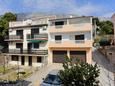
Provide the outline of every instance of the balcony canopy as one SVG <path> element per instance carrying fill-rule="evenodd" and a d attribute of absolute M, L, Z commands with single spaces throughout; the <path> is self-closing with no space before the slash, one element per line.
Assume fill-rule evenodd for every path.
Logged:
<path fill-rule="evenodd" d="M 33 43 L 38 43 L 36 42 L 43 43 L 47 41 L 48 40 L 28 40 L 28 42 Z"/>

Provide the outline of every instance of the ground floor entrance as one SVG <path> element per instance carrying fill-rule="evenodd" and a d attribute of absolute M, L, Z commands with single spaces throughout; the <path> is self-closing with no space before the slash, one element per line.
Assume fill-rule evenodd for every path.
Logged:
<path fill-rule="evenodd" d="M 23 56 L 21 56 L 21 65 L 25 65 L 25 57 Z"/>
<path fill-rule="evenodd" d="M 26 66 L 30 66 L 34 67 L 41 66 L 43 63 L 44 65 L 44 62 L 47 57 L 45 56 L 26 56 L 22 55 L 24 56 L 16 55 L 12 55 L 10 56 L 11 58 L 9 62 L 10 64 L 17 65 Z"/>
<path fill-rule="evenodd" d="M 67 51 L 57 50 L 59 51 L 54 50 L 53 53 L 53 63 L 63 63 L 65 61 L 65 57 L 69 56 L 67 54 L 67 52 L 68 52 L 70 56 L 70 59 L 71 57 L 73 62 L 74 62 L 78 59 L 84 62 L 86 62 L 86 51 L 68 51 L 70 52 Z"/>
<path fill-rule="evenodd" d="M 88 48 L 84 49 L 50 49 L 51 56 L 50 54 L 49 58 L 52 59 L 53 64 L 54 63 L 63 63 L 65 61 L 65 57 L 67 57 L 67 56 L 73 60 L 71 61 L 75 62 L 77 59 L 84 62 L 91 63 L 92 63 L 92 49 L 91 48 Z"/>
<path fill-rule="evenodd" d="M 67 57 L 67 51 L 55 51 L 57 50 L 53 51 L 53 62 L 56 63 L 63 63 L 65 60 L 66 55 Z"/>
<path fill-rule="evenodd" d="M 32 66 L 32 56 L 29 56 L 28 59 L 28 66 Z"/>

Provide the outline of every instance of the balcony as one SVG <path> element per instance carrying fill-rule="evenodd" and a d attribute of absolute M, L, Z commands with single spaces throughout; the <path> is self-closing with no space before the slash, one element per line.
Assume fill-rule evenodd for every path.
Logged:
<path fill-rule="evenodd" d="M 5 41 L 23 41 L 23 36 L 11 35 L 6 37 L 5 36 Z"/>
<path fill-rule="evenodd" d="M 40 20 L 36 20 L 32 21 L 33 20 L 20 21 L 13 22 L 9 22 L 9 27 L 21 27 L 28 26 L 41 25 L 46 25 L 47 23 L 47 19 L 38 19 Z"/>
<path fill-rule="evenodd" d="M 83 32 L 87 31 L 91 31 L 92 27 L 92 24 L 90 23 L 85 23 L 81 24 L 74 24 L 68 25 L 54 26 L 50 26 L 49 31 L 51 33 L 65 32 L 72 32 L 83 31 L 81 32 L 85 31 Z"/>
<path fill-rule="evenodd" d="M 8 49 L 10 50 L 6 53 L 13 54 L 30 54 L 43 55 L 47 55 L 48 54 L 48 50 L 26 50 L 14 49 Z"/>
<path fill-rule="evenodd" d="M 49 43 L 49 47 L 52 48 L 87 48 L 92 47 L 92 41 L 90 40 L 70 40 L 68 41 L 50 41 Z"/>
<path fill-rule="evenodd" d="M 27 34 L 27 38 L 28 42 L 30 40 L 48 40 L 48 34 L 37 34 L 31 35 L 33 34 Z"/>

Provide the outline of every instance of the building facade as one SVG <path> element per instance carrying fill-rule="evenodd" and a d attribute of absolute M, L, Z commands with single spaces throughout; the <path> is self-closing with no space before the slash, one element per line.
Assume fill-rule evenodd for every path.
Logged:
<path fill-rule="evenodd" d="M 37 67 L 45 64 L 56 63 L 60 63 L 64 62 L 65 59 L 63 58 L 66 56 L 73 59 L 74 62 L 76 58 L 77 58 L 83 61 L 91 64 L 92 62 L 92 17 L 76 17 L 58 18 L 55 17 L 51 18 L 41 18 L 37 20 L 30 20 L 11 22 L 9 24 L 9 36 L 4 40 L 8 41 L 9 47 L 9 51 L 6 55 L 10 58 L 9 63 L 9 64 L 14 65 L 30 66 Z"/>
<path fill-rule="evenodd" d="M 73 18 L 68 18 L 54 19 L 49 21 L 50 23 L 50 28 L 48 29 L 49 35 L 49 46 L 48 44 L 49 50 L 49 58 L 48 56 L 49 62 L 51 59 L 51 63 L 54 62 L 59 63 L 57 62 L 62 62 L 64 61 L 64 57 L 67 56 L 73 59 L 73 61 L 77 58 L 85 62 L 90 63 L 92 62 L 92 18 L 90 17 L 75 17 Z"/>
<path fill-rule="evenodd" d="M 112 20 L 114 28 L 114 46 L 115 44 L 115 14 L 112 15 Z"/>

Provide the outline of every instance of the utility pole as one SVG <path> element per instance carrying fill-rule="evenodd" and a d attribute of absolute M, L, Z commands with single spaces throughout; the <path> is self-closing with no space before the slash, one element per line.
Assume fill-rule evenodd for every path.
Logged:
<path fill-rule="evenodd" d="M 4 59 L 4 66 L 3 64 L 4 70 L 4 75 L 5 73 L 5 63 L 6 59 L 5 61 L 5 56 L 2 55 Z M 2 53 L 1 52 L 1 54 L 2 54 Z"/>
<path fill-rule="evenodd" d="M 97 30 L 96 20 L 94 20 L 94 38 L 96 38 L 96 28 Z"/>
<path fill-rule="evenodd" d="M 18 57 L 17 63 L 18 67 L 18 71 L 17 78 L 19 81 L 19 59 Z"/>

